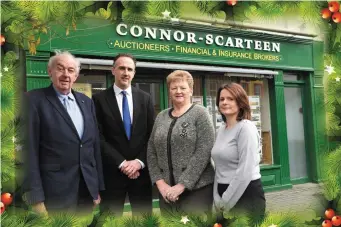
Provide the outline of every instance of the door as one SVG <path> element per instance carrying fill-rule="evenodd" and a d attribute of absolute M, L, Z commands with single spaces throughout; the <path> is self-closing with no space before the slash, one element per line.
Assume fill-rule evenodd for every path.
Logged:
<path fill-rule="evenodd" d="M 155 116 L 161 111 L 166 108 L 165 101 L 164 103 L 165 98 L 164 95 L 165 93 L 164 78 L 160 76 L 159 77 L 155 76 L 153 77 L 147 76 L 141 75 L 136 75 L 134 79 L 132 81 L 132 86 L 134 86 L 150 94 L 154 105 L 155 115 Z M 153 201 L 153 205 L 154 207 L 158 207 L 158 197 L 159 199 L 158 192 L 156 186 L 153 186 Z M 127 198 L 126 202 L 130 201 Z"/>
<path fill-rule="evenodd" d="M 292 181 L 308 181 L 307 158 L 305 143 L 304 121 L 303 112 L 302 99 L 303 89 L 300 85 L 295 87 L 284 87 L 285 99 L 286 119 L 287 127 L 288 149 L 289 154 L 290 176 Z"/>
<path fill-rule="evenodd" d="M 135 77 L 132 82 L 132 86 L 134 86 L 150 94 L 154 105 L 155 115 L 156 116 L 160 111 L 164 109 L 163 94 L 164 92 L 163 81 L 162 79 L 152 78 Z"/>

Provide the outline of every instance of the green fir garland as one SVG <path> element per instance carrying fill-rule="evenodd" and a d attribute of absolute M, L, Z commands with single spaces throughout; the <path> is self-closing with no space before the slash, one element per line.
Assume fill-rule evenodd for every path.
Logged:
<path fill-rule="evenodd" d="M 140 2 L 122 1 L 123 10 L 121 16 L 115 8 L 118 2 L 66 2 L 57 4 L 49 2 L 21 2 L 3 2 L 1 8 L 4 18 L 2 24 L 4 35 L 8 41 L 22 47 L 25 43 L 29 43 L 30 52 L 35 53 L 36 48 L 40 43 L 39 37 L 41 33 L 47 33 L 49 22 L 63 22 L 67 35 L 71 29 L 76 29 L 76 22 L 86 16 L 101 17 L 113 21 L 119 17 L 131 22 L 138 21 L 149 15 L 160 16 L 160 12 L 166 9 L 170 10 L 173 16 L 178 16 L 180 12 L 180 2 Z M 194 3 L 204 15 L 217 15 L 221 12 L 225 13 L 225 20 L 276 20 L 281 16 L 300 15 L 305 23 L 312 23 L 318 26 L 329 35 L 326 44 L 325 66 L 333 66 L 334 72 L 325 74 L 325 104 L 327 119 L 327 134 L 332 137 L 341 138 L 341 82 L 337 81 L 341 74 L 341 25 L 323 21 L 320 15 L 320 10 L 328 5 L 327 1 L 316 2 L 312 1 L 283 2 L 279 1 L 265 2 L 247 2 L 239 1 L 235 7 L 227 6 L 225 1 L 221 2 L 199 1 Z M 8 227 L 21 227 L 40 226 L 61 227 L 88 226 L 94 219 L 98 226 L 111 227 L 164 227 L 182 226 L 201 227 L 213 227 L 216 220 L 214 216 L 201 216 L 190 214 L 172 214 L 162 217 L 158 214 L 146 215 L 137 217 L 125 216 L 119 218 L 109 214 L 100 215 L 97 208 L 92 215 L 85 216 L 75 216 L 68 214 L 59 214 L 42 217 L 20 208 L 9 206 L 1 216 L 1 225 Z M 18 152 L 22 152 L 22 141 L 19 136 L 20 122 L 17 116 L 20 109 L 19 95 L 21 80 L 17 75 L 18 61 L 15 52 L 7 52 L 1 59 L 1 186 L 2 192 L 14 192 L 17 188 L 15 176 L 16 168 L 20 162 Z M 332 208 L 339 216 L 341 212 L 341 145 L 334 150 L 324 154 L 322 162 L 324 166 L 323 199 L 326 208 Z M 301 220 L 297 214 L 285 213 L 267 213 L 262 223 L 257 227 L 271 227 L 320 226 L 324 218 L 324 213 L 318 210 L 313 220 Z M 230 226 L 253 226 L 251 218 L 231 214 L 227 217 L 231 220 Z M 186 224 L 180 221 L 185 217 L 189 220 Z"/>

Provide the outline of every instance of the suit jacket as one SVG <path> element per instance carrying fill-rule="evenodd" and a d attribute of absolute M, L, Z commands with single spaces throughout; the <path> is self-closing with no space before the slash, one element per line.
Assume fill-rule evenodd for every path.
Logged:
<path fill-rule="evenodd" d="M 91 99 L 80 93 L 73 91 L 72 92 L 83 115 L 84 123 L 84 132 L 81 139 L 68 113 L 58 98 L 52 85 L 48 87 L 28 92 L 26 96 L 28 108 L 28 144 L 26 177 L 24 183 L 24 199 L 30 204 L 41 202 L 45 202 L 47 209 L 54 208 L 66 208 L 77 204 L 80 178 L 82 175 L 92 197 L 96 200 L 100 190 L 104 190 L 103 174 L 100 150 L 99 136 L 95 113 L 94 105 Z"/>
<path fill-rule="evenodd" d="M 101 148 L 105 183 L 107 189 L 115 187 L 117 183 L 128 179 L 128 177 L 119 171 L 118 166 L 125 160 L 129 160 L 140 159 L 146 166 L 146 167 L 140 171 L 140 177 L 146 177 L 150 182 L 149 174 L 147 168 L 147 164 L 146 156 L 148 139 L 151 133 L 155 117 L 153 104 L 149 94 L 132 86 L 133 110 L 133 117 L 131 135 L 130 141 L 126 135 L 122 118 L 118 106 L 117 100 L 112 86 L 105 90 L 94 95 L 93 99 L 95 106 L 101 141 Z"/>

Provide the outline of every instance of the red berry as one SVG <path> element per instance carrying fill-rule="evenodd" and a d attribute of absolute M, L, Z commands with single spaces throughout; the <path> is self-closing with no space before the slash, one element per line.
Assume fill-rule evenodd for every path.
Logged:
<path fill-rule="evenodd" d="M 335 23 L 340 23 L 341 21 L 341 13 L 339 12 L 335 12 L 334 14 L 333 12 L 332 19 Z"/>
<path fill-rule="evenodd" d="M 322 227 L 332 227 L 332 222 L 329 220 L 324 220 L 322 224 Z"/>
<path fill-rule="evenodd" d="M 227 0 L 226 3 L 231 6 L 233 6 L 237 4 L 237 0 Z"/>
<path fill-rule="evenodd" d="M 330 208 L 325 211 L 325 215 L 326 219 L 332 219 L 333 216 L 335 216 L 335 211 L 332 209 Z"/>
<path fill-rule="evenodd" d="M 330 12 L 328 8 L 323 9 L 321 10 L 321 14 L 322 18 L 326 19 L 330 18 L 332 13 Z"/>
<path fill-rule="evenodd" d="M 335 1 L 330 1 L 332 2 L 329 2 L 328 6 L 330 11 L 333 12 L 337 12 L 340 8 L 340 4 L 339 3 Z"/>
<path fill-rule="evenodd" d="M 341 217 L 339 216 L 335 216 L 331 219 L 333 220 L 331 221 L 333 226 L 340 226 L 341 224 Z"/>
<path fill-rule="evenodd" d="M 3 193 L 1 196 L 1 202 L 3 202 L 3 204 L 8 206 L 9 205 L 11 204 L 13 199 L 11 194 L 9 193 Z"/>
<path fill-rule="evenodd" d="M 1 34 L 0 37 L 1 47 L 5 42 L 6 41 L 4 36 Z"/>
<path fill-rule="evenodd" d="M 1 201 L 0 203 L 0 214 L 2 214 L 5 210 L 5 206 Z"/>
<path fill-rule="evenodd" d="M 222 227 L 222 225 L 218 223 L 215 223 L 213 227 Z"/>

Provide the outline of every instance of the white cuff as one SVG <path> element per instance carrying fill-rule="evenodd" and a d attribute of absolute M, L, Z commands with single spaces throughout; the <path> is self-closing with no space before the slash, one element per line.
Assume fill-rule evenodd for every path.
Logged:
<path fill-rule="evenodd" d="M 127 161 L 125 159 L 119 166 L 118 168 L 121 169 L 122 165 Z"/>
<path fill-rule="evenodd" d="M 145 166 L 145 165 L 141 160 L 137 159 L 134 160 L 136 160 L 141 164 L 141 168 L 142 170 Z"/>

